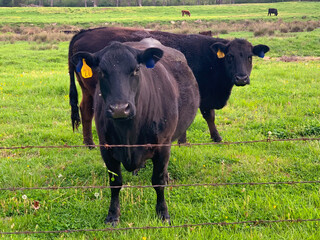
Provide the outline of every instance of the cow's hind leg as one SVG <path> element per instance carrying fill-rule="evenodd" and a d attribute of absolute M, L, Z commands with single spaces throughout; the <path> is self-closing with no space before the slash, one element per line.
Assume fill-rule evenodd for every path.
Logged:
<path fill-rule="evenodd" d="M 83 129 L 83 143 L 88 146 L 90 145 L 94 145 L 92 131 L 92 122 L 94 113 L 93 106 L 93 98 L 92 96 L 85 92 L 83 92 L 83 95 L 82 100 L 80 106 L 81 114 Z"/>
<path fill-rule="evenodd" d="M 120 214 L 120 209 L 119 194 L 121 189 L 122 183 L 121 167 L 121 163 L 117 161 L 112 159 L 111 162 L 109 159 L 105 161 L 108 169 L 109 176 L 110 186 L 121 186 L 118 188 L 111 188 L 111 199 L 108 213 L 107 217 L 105 221 L 106 224 L 110 223 L 114 226 L 119 222 Z M 101 150 L 103 156 L 103 151 L 108 151 L 106 150 Z"/>
<path fill-rule="evenodd" d="M 219 134 L 215 124 L 215 109 L 207 110 L 200 109 L 203 116 L 206 121 L 209 128 L 211 139 L 215 142 L 221 142 L 222 140 L 221 136 Z"/>
<path fill-rule="evenodd" d="M 168 174 L 167 170 L 170 154 L 170 147 L 162 147 L 155 155 L 152 160 L 153 160 L 153 167 L 152 184 L 155 185 L 163 185 L 167 184 L 168 180 Z M 157 197 L 156 211 L 158 215 L 164 222 L 168 222 L 170 225 L 170 218 L 167 207 L 164 194 L 164 187 L 154 187 L 155 191 L 156 191 Z"/>

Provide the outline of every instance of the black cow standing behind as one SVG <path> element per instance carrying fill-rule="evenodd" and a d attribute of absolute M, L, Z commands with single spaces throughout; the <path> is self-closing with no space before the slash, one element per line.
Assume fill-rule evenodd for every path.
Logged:
<path fill-rule="evenodd" d="M 100 148 L 101 154 L 110 172 L 109 177 L 111 186 L 122 186 L 122 178 L 120 164 L 122 163 L 127 171 L 134 171 L 144 166 L 147 159 L 152 159 L 153 165 L 152 185 L 165 185 L 169 179 L 167 170 L 169 159 L 171 142 L 183 134 L 192 122 L 198 109 L 200 100 L 197 82 L 182 53 L 174 49 L 162 46 L 159 42 L 153 39 L 146 39 L 140 42 L 124 43 L 114 42 L 96 53 L 78 52 L 72 57 L 72 61 L 75 66 L 79 66 L 84 60 L 89 67 L 98 72 L 98 81 L 94 98 L 94 107 L 96 126 L 100 144 L 118 145 L 155 144 L 167 144 L 167 146 L 145 147 L 136 147 Z M 119 194 L 120 188 L 112 188 L 110 207 L 106 222 L 114 224 L 118 222 L 120 214 Z M 171 222 L 164 196 L 164 187 L 155 187 L 157 198 L 156 211 L 162 220 Z"/>
<path fill-rule="evenodd" d="M 82 90 L 82 100 L 80 106 L 83 127 L 84 143 L 87 145 L 93 144 L 91 127 L 93 115 L 93 96 L 97 80 L 97 73 L 93 71 L 93 76 L 85 79 L 76 71 L 76 67 L 70 62 L 70 57 L 78 51 L 82 51 L 95 52 L 103 48 L 111 42 L 114 41 L 124 42 L 129 41 L 139 41 L 147 37 L 151 37 L 158 40 L 164 45 L 179 50 L 184 54 L 191 69 L 198 83 L 201 98 L 200 105 L 200 110 L 209 127 L 210 135 L 213 141 L 218 142 L 222 140 L 215 125 L 215 109 L 220 109 L 225 106 L 231 94 L 233 86 L 244 86 L 250 83 L 250 75 L 252 68 L 252 56 L 264 57 L 264 54 L 269 51 L 269 47 L 261 44 L 254 46 L 248 41 L 241 39 L 228 40 L 195 34 L 186 35 L 157 31 L 148 31 L 140 29 L 104 27 L 94 29 L 84 30 L 74 36 L 70 43 L 69 50 L 70 98 L 72 125 L 76 127 L 80 124 L 80 119 L 78 107 L 78 97 L 75 82 L 74 73 L 75 71 Z M 186 142 L 185 136 L 180 138 L 180 142 Z"/>
<path fill-rule="evenodd" d="M 277 9 L 273 8 L 269 8 L 268 11 L 268 16 L 272 16 L 270 15 L 273 14 L 276 16 L 278 15 L 278 13 Z"/>

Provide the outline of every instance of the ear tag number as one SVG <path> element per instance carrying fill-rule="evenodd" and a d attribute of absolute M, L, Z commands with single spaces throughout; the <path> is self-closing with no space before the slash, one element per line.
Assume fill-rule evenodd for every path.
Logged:
<path fill-rule="evenodd" d="M 258 56 L 261 58 L 265 58 L 263 57 L 265 56 L 263 51 L 261 51 Z"/>
<path fill-rule="evenodd" d="M 225 56 L 225 54 L 219 49 L 217 53 L 217 57 L 220 58 L 224 58 Z"/>
<path fill-rule="evenodd" d="M 83 64 L 81 70 L 81 74 L 84 78 L 88 78 L 92 77 L 93 73 L 92 75 L 92 70 L 86 63 L 85 59 L 82 59 Z"/>

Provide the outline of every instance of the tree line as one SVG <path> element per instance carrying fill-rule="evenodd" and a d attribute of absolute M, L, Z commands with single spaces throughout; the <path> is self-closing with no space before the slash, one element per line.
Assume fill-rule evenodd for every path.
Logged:
<path fill-rule="evenodd" d="M 279 2 L 300 1 L 304 0 L 0 0 L 0 7 L 63 7 L 102 7 L 125 6 L 159 6 L 182 5 L 194 5 L 207 4 L 211 5 L 216 4 L 227 4 L 250 3 L 264 3 Z M 320 1 L 318 0 L 307 0 L 310 1 Z"/>

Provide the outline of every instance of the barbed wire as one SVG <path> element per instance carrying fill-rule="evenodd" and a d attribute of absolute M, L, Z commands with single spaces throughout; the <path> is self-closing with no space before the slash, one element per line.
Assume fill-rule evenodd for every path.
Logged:
<path fill-rule="evenodd" d="M 55 186 L 41 187 L 14 187 L 0 188 L 0 191 L 13 191 L 36 190 L 52 190 L 75 189 L 95 189 L 118 188 L 140 188 L 169 187 L 185 187 L 208 186 L 216 187 L 219 186 L 242 185 L 266 185 L 287 184 L 291 184 L 320 183 L 320 181 L 284 181 L 280 182 L 250 182 L 216 183 L 209 183 L 187 184 L 179 184 L 157 185 L 140 185 L 132 186 L 128 185 L 118 186 L 73 186 L 59 187 Z M 108 148 L 117 147 L 147 147 L 147 148 L 163 146 L 191 146 L 214 145 L 223 145 L 240 144 L 244 144 L 266 142 L 294 141 L 316 141 L 320 140 L 320 138 L 302 138 L 280 139 L 269 139 L 256 140 L 248 141 L 226 142 L 195 143 L 173 144 L 154 144 L 132 145 L 90 145 L 90 147 L 104 147 Z M 0 147 L 0 149 L 15 149 L 38 148 L 68 148 L 89 147 L 84 145 L 59 145 L 54 146 L 22 146 L 4 147 Z"/>
<path fill-rule="evenodd" d="M 34 234 L 51 234 L 66 233 L 89 232 L 100 232 L 117 231 L 140 230 L 164 229 L 183 228 L 197 227 L 204 226 L 215 226 L 213 225 L 223 226 L 243 224 L 256 225 L 262 224 L 281 223 L 288 222 L 292 223 L 311 222 L 319 222 L 320 219 L 285 219 L 281 220 L 256 220 L 250 221 L 228 222 L 220 222 L 214 223 L 206 222 L 208 223 L 188 224 L 179 225 L 159 226 L 153 226 L 137 227 L 117 228 L 91 229 L 70 229 L 66 230 L 44 231 L 32 231 L 10 232 L 0 232 L 0 235 L 16 235 L 29 234 L 27 235 Z"/>
<path fill-rule="evenodd" d="M 313 184 L 320 183 L 320 181 L 314 180 L 316 181 L 293 181 L 271 182 L 242 182 L 220 183 L 208 183 L 186 184 L 179 184 L 157 185 L 138 185 L 108 186 L 72 186 L 60 187 L 56 186 L 42 187 L 16 187 L 0 188 L 0 191 L 14 191 L 35 190 L 55 190 L 78 189 L 100 189 L 123 188 L 147 188 L 164 187 L 168 188 L 189 187 L 201 187 L 199 186 L 208 187 L 228 186 L 239 185 L 277 185 L 286 184 L 290 185 L 299 184 Z"/>
<path fill-rule="evenodd" d="M 0 150 L 8 150 L 20 149 L 43 148 L 85 148 L 89 147 L 93 148 L 98 147 L 113 148 L 126 147 L 130 148 L 137 147 L 144 147 L 148 148 L 157 147 L 167 147 L 171 146 L 174 147 L 179 146 L 177 147 L 185 146 L 189 147 L 193 146 L 214 145 L 226 145 L 247 144 L 258 143 L 273 142 L 277 142 L 300 141 L 320 141 L 320 138 L 307 138 L 303 137 L 303 138 L 278 139 L 272 139 L 270 138 L 258 140 L 245 141 L 225 142 L 216 142 L 202 143 L 198 143 L 164 144 L 139 144 L 127 145 L 123 144 L 113 145 L 106 144 L 102 145 L 66 145 L 68 144 L 62 145 L 52 145 L 44 146 L 38 145 L 33 146 L 29 145 L 23 146 L 14 146 L 8 147 L 0 146 Z"/>
<path fill-rule="evenodd" d="M 139 230 L 161 229 L 168 228 L 175 228 L 207 226 L 218 225 L 223 226 L 241 224 L 247 224 L 251 225 L 266 224 L 286 222 L 296 223 L 299 222 L 311 222 L 320 221 L 320 219 L 286 219 L 282 220 L 259 220 L 249 221 L 229 222 L 207 223 L 191 224 L 163 226 L 130 227 L 126 228 L 115 228 L 93 229 L 73 229 L 50 231 L 32 231 L 10 232 L 0 232 L 0 235 L 11 235 L 36 234 L 65 233 L 88 232 L 99 232 L 116 231 Z M 169 188 L 178 187 L 197 187 L 201 186 L 206 187 L 210 186 L 215 187 L 221 186 L 244 185 L 267 185 L 286 184 L 290 185 L 295 184 L 309 184 L 320 183 L 320 181 L 283 181 L 281 182 L 244 182 L 222 183 L 209 183 L 187 184 L 150 185 L 142 185 L 132 186 L 128 185 L 118 186 L 74 186 L 58 187 L 54 186 L 44 187 L 18 187 L 0 188 L 1 191 L 13 191 L 36 190 L 51 190 L 74 189 L 95 189 L 118 188 L 144 188 L 165 187 Z M 144 147 L 149 148 L 153 147 L 174 146 L 187 146 L 220 145 L 245 144 L 255 143 L 272 142 L 303 141 L 319 141 L 320 138 L 302 138 L 280 139 L 275 139 L 267 138 L 267 139 L 247 141 L 227 142 L 194 143 L 174 144 L 153 144 L 131 145 L 92 145 L 88 146 L 82 145 L 74 145 L 38 146 L 22 146 L 0 147 L 0 150 L 28 149 L 35 148 L 72 148 L 95 147 L 104 147 L 108 148 L 123 147 Z"/>

